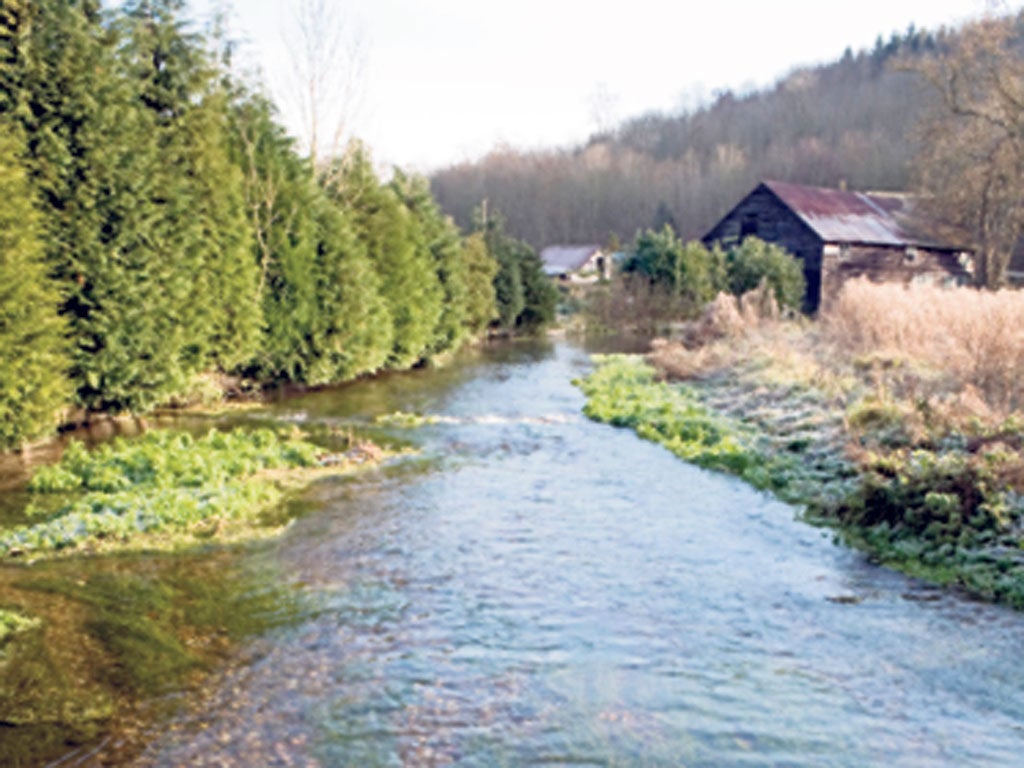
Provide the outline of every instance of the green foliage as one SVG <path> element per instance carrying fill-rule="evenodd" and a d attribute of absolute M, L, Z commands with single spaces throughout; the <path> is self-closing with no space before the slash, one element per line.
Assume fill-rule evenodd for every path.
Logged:
<path fill-rule="evenodd" d="M 665 384 L 654 380 L 654 370 L 637 358 L 628 356 L 595 357 L 598 367 L 589 377 L 576 383 L 589 398 L 583 412 L 590 418 L 616 426 L 634 429 L 641 437 L 663 445 L 681 458 L 699 466 L 738 475 L 756 487 L 773 490 L 783 488 L 793 467 L 791 458 L 771 455 L 759 444 L 755 435 L 738 423 L 714 414 L 699 402 L 694 391 L 685 386 Z"/>
<path fill-rule="evenodd" d="M 467 292 L 466 301 L 465 324 L 468 335 L 476 336 L 484 332 L 490 323 L 498 317 L 498 313 L 495 282 L 500 267 L 496 260 L 489 254 L 483 234 L 477 232 L 466 237 L 462 242 L 463 258 L 465 263 Z"/>
<path fill-rule="evenodd" d="M 387 362 L 390 368 L 409 368 L 426 356 L 435 340 L 435 333 L 442 314 L 444 293 L 426 236 L 416 218 L 392 186 L 381 184 L 374 172 L 369 154 L 361 144 L 353 143 L 346 156 L 337 183 L 328 191 L 333 201 L 350 211 L 357 234 L 380 278 L 381 294 L 393 322 L 394 334 L 393 346 Z"/>
<path fill-rule="evenodd" d="M 868 528 L 884 524 L 894 537 L 910 536 L 936 546 L 948 543 L 960 546 L 974 545 L 985 534 L 1008 534 L 1024 511 L 1024 507 L 1014 502 L 1008 485 L 999 479 L 998 467 L 1006 465 L 1006 459 L 991 458 L 984 460 L 954 447 L 936 449 L 906 448 L 882 454 L 870 454 L 863 465 L 860 487 L 846 501 L 836 516 L 845 524 Z"/>
<path fill-rule="evenodd" d="M 486 220 L 478 222 L 478 230 L 483 236 L 488 252 L 499 267 L 493 281 L 496 303 L 498 327 L 506 331 L 522 330 L 528 332 L 535 332 L 554 320 L 558 301 L 558 291 L 543 270 L 543 263 L 530 246 L 512 237 L 506 232 L 503 217 L 493 212 Z"/>
<path fill-rule="evenodd" d="M 0 122 L 0 449 L 8 449 L 44 434 L 55 427 L 57 411 L 66 404 L 71 392 L 67 379 L 68 360 L 63 335 L 65 326 L 58 314 L 58 294 L 45 269 L 40 227 L 25 173 L 19 162 L 21 148 L 16 139 L 18 131 Z"/>
<path fill-rule="evenodd" d="M 738 296 L 757 288 L 762 281 L 766 281 L 780 307 L 801 308 L 806 290 L 806 285 L 800 261 L 778 246 L 767 243 L 755 237 L 746 237 L 739 246 L 729 250 L 726 255 L 729 291 Z"/>
<path fill-rule="evenodd" d="M 538 255 L 532 249 L 521 256 L 520 271 L 524 292 L 524 309 L 517 321 L 519 328 L 534 332 L 552 323 L 555 319 L 559 296 L 558 289 L 544 271 L 543 263 Z"/>
<path fill-rule="evenodd" d="M 804 297 L 805 282 L 800 262 L 777 246 L 765 243 L 757 238 L 746 238 L 741 245 L 724 253 L 716 247 L 710 250 L 697 241 L 682 243 L 669 226 L 665 226 L 660 232 L 648 230 L 638 235 L 624 271 L 629 274 L 643 275 L 652 285 L 663 287 L 676 302 L 676 312 L 693 316 L 720 291 L 727 290 L 738 296 L 757 288 L 765 280 L 780 306 L 799 308 Z"/>
<path fill-rule="evenodd" d="M 1020 534 L 1024 513 L 1024 498 L 1012 489 L 1005 476 L 1019 471 L 1019 457 L 992 451 L 981 455 L 968 452 L 955 440 L 934 448 L 905 448 L 885 453 L 871 453 L 863 462 L 858 487 L 836 508 L 835 518 L 847 539 L 870 550 L 879 560 L 924 578 L 946 583 L 954 581 L 976 595 L 1024 609 L 1024 542 Z"/>
<path fill-rule="evenodd" d="M 267 99 L 236 81 L 226 65 L 228 49 L 218 38 L 196 34 L 185 20 L 185 0 L 130 0 L 114 11 L 93 0 L 9 0 L 0 5 L 0 123 L 6 138 L 0 149 L 2 269 L 18 273 L 0 302 L 11 323 L 0 320 L 0 449 L 20 444 L 52 427 L 53 413 L 68 400 L 89 412 L 146 410 L 177 399 L 203 373 L 239 371 L 261 378 L 323 385 L 390 368 L 404 368 L 459 346 L 493 316 L 492 263 L 488 256 L 462 244 L 457 228 L 442 215 L 424 180 L 399 175 L 389 184 L 381 184 L 364 149 L 354 146 L 325 190 L 288 139 Z M 544 287 L 531 284 L 535 322 L 545 319 Z"/>
<path fill-rule="evenodd" d="M 625 272 L 643 275 L 653 284 L 662 286 L 681 304 L 680 309 L 685 314 L 695 314 L 721 290 L 726 287 L 721 256 L 718 251 L 708 251 L 701 243 L 694 241 L 685 244 L 679 240 L 670 226 L 666 225 L 659 231 L 647 230 L 637 236 L 631 256 L 625 267 Z"/>
<path fill-rule="evenodd" d="M 245 179 L 244 192 L 253 239 L 253 258 L 258 270 L 257 291 L 266 325 L 263 340 L 250 372 L 257 377 L 322 384 L 322 351 L 325 347 L 318 332 L 321 319 L 321 280 L 331 279 L 319 273 L 317 261 L 340 259 L 347 238 L 338 221 L 317 216 L 325 207 L 308 167 L 296 156 L 291 141 L 274 119 L 273 107 L 263 97 L 241 93 L 232 106 L 232 151 Z"/>
<path fill-rule="evenodd" d="M 38 494 L 69 494 L 73 497 L 54 514 L 34 525 L 18 527 L 0 534 L 0 553 L 46 553 L 77 547 L 87 542 L 113 541 L 124 542 L 142 535 L 169 533 L 202 535 L 204 525 L 233 520 L 254 520 L 261 512 L 279 501 L 282 493 L 275 483 L 258 475 L 268 470 L 296 470 L 316 467 L 321 449 L 303 440 L 279 438 L 272 430 L 211 432 L 198 440 L 180 431 L 151 432 L 132 441 L 119 439 L 88 452 L 81 443 L 71 442 L 60 463 L 38 469 L 30 482 L 30 490 Z"/>
<path fill-rule="evenodd" d="M 391 185 L 407 208 L 433 262 L 433 267 L 443 293 L 440 314 L 435 327 L 433 340 L 428 347 L 428 353 L 438 353 L 457 348 L 468 336 L 468 319 L 469 277 L 459 232 L 450 218 L 445 217 L 431 195 L 428 183 L 421 177 L 408 177 L 397 171 Z"/>
<path fill-rule="evenodd" d="M 167 313 L 185 328 L 181 362 L 188 374 L 211 367 L 232 368 L 251 358 L 255 351 L 262 322 L 256 295 L 257 270 L 251 256 L 250 233 L 246 220 L 242 174 L 229 155 L 227 115 L 228 96 L 221 84 L 224 73 L 219 72 L 204 48 L 202 39 L 190 32 L 181 17 L 184 4 L 178 0 L 149 0 L 128 3 L 124 10 L 125 46 L 121 47 L 125 65 L 137 86 L 139 101 L 153 127 L 152 140 L 162 161 L 149 177 L 159 206 L 148 225 L 164 238 L 156 244 L 163 262 L 175 264 L 177 280 L 168 280 Z"/>
<path fill-rule="evenodd" d="M 41 623 L 38 619 L 30 618 L 16 612 L 0 608 L 0 658 L 2 658 L 2 650 L 9 640 L 16 635 L 39 627 Z"/>
<path fill-rule="evenodd" d="M 315 358 L 307 365 L 305 380 L 315 384 L 349 380 L 363 374 L 375 372 L 385 367 L 393 348 L 395 331 L 390 311 L 383 293 L 382 279 L 365 251 L 364 243 L 358 238 L 349 214 L 318 195 L 317 216 L 318 247 L 313 267 L 317 279 L 313 331 L 309 338 Z"/>

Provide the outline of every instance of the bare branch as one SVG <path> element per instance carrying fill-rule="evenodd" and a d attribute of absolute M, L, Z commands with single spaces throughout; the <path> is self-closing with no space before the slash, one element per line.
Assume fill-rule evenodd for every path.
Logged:
<path fill-rule="evenodd" d="M 340 157 L 344 146 L 350 138 L 350 127 L 360 108 L 364 94 L 368 55 L 368 48 L 362 26 L 343 11 L 338 0 L 289 0 L 289 17 L 284 25 L 283 36 L 291 58 L 291 74 L 281 93 L 282 99 L 301 116 L 303 134 L 299 138 L 318 174 L 328 173 L 334 159 Z"/>

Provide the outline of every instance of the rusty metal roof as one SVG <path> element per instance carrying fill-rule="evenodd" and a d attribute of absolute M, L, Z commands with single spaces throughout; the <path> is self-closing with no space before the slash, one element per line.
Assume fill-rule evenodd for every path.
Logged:
<path fill-rule="evenodd" d="M 929 233 L 929 226 L 920 213 L 915 211 L 914 197 L 906 194 L 854 192 L 766 180 L 763 184 L 781 200 L 825 242 L 886 245 L 893 246 L 915 246 L 952 249 L 956 247 Z"/>
<path fill-rule="evenodd" d="M 553 245 L 545 248 L 539 253 L 544 265 L 544 272 L 550 276 L 555 276 L 572 272 L 582 268 L 593 255 L 601 250 L 600 245 Z"/>

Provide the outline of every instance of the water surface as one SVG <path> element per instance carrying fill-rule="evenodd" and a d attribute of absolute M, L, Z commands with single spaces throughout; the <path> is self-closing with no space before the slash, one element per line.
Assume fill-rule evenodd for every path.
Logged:
<path fill-rule="evenodd" d="M 280 542 L 252 555 L 317 606 L 299 621 L 249 642 L 198 699 L 165 728 L 139 761 L 142 765 L 509 766 L 852 766 L 1019 765 L 1024 751 L 1024 700 L 1019 662 L 1024 616 L 930 588 L 877 567 L 796 519 L 796 511 L 732 479 L 690 466 L 628 432 L 589 422 L 580 415 L 582 396 L 569 382 L 589 369 L 588 355 L 575 345 L 518 345 L 493 350 L 462 366 L 363 383 L 281 402 L 275 413 L 290 420 L 341 428 L 396 409 L 442 416 L 441 423 L 398 434 L 419 446 L 421 455 L 354 480 L 329 481 L 314 490 L 320 509 L 302 518 Z"/>

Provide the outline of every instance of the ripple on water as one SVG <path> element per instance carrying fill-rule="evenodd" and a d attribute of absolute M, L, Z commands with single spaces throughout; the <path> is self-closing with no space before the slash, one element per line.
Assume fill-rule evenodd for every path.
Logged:
<path fill-rule="evenodd" d="M 254 755 L 321 765 L 706 765 L 1017 765 L 1024 742 L 1024 712 L 1018 663 L 1022 616 L 943 593 L 938 599 L 909 579 L 874 567 L 795 518 L 796 511 L 729 478 L 692 468 L 633 434 L 580 420 L 581 395 L 568 382 L 585 364 L 580 350 L 564 345 L 477 366 L 474 376 L 445 374 L 445 386 L 420 397 L 395 383 L 375 412 L 415 409 L 447 418 L 411 435 L 442 461 L 319 489 L 324 511 L 299 522 L 274 555 L 321 606 L 312 620 L 259 641 L 266 651 L 254 663 L 226 672 L 208 706 L 183 717 L 175 734 L 155 744 L 147 759 L 159 764 L 244 764 Z M 302 407 L 316 418 L 351 417 L 351 406 L 308 400 Z"/>

